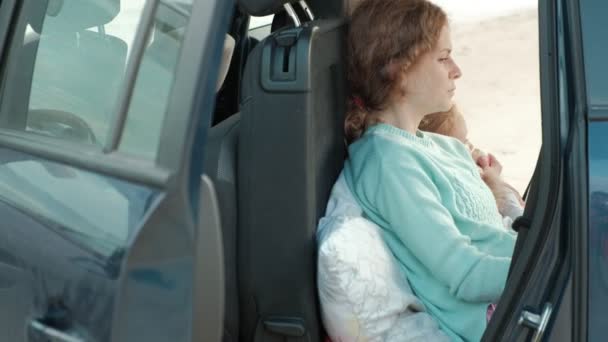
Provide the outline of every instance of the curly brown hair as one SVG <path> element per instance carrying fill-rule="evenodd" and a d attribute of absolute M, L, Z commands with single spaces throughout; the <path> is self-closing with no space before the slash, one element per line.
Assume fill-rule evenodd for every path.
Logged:
<path fill-rule="evenodd" d="M 350 89 L 350 95 L 345 123 L 345 134 L 348 142 L 352 142 L 361 136 L 367 127 L 379 121 L 376 113 L 384 109 L 396 89 L 403 71 L 412 66 L 420 56 L 432 50 L 438 40 L 442 29 L 447 23 L 447 16 L 441 8 L 427 0 L 363 0 L 354 11 L 351 18 L 347 41 L 347 50 L 348 66 L 347 73 Z"/>

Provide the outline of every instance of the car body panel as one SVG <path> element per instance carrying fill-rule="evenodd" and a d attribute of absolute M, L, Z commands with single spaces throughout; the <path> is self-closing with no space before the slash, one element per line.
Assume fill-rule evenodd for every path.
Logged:
<path fill-rule="evenodd" d="M 205 0 L 186 0 L 166 1 L 148 0 L 142 13 L 154 15 L 157 4 L 163 12 L 155 20 L 142 20 L 134 35 L 136 41 L 144 41 L 146 32 L 142 25 L 157 25 L 160 20 L 166 29 L 168 21 L 184 21 L 185 26 L 178 34 L 182 42 L 179 54 L 171 56 L 176 66 L 170 73 L 164 110 L 171 119 L 162 121 L 157 153 L 147 158 L 131 151 L 108 150 L 51 136 L 41 136 L 29 131 L 2 127 L 4 116 L 20 116 L 19 112 L 0 112 L 0 267 L 0 328 L 3 341 L 47 341 L 54 334 L 58 340 L 81 341 L 191 341 L 197 327 L 216 320 L 210 312 L 204 317 L 194 317 L 195 285 L 209 290 L 208 282 L 216 284 L 216 279 L 202 279 L 202 283 L 195 284 L 197 236 L 200 230 L 199 215 L 209 215 L 204 204 L 199 203 L 204 141 L 211 117 L 217 73 L 225 31 L 233 6 L 233 1 Z M 0 32 L 0 71 L 11 62 L 13 48 L 18 50 L 22 44 L 3 39 L 11 34 L 10 25 L 23 27 L 19 8 L 14 1 L 1 1 Z M 126 81 L 117 102 L 132 103 L 127 93 L 137 86 L 137 68 L 127 68 Z M 128 62 L 135 66 L 143 61 L 132 50 Z M 3 87 L 0 108 L 9 99 Z M 34 0 L 25 2 L 34 7 L 44 5 Z M 149 73 L 156 75 L 165 70 L 149 69 Z M 129 105 L 115 107 L 124 109 L 129 119 Z M 116 0 L 85 0 L 98 3 Z M 205 264 L 218 267 L 213 259 Z M 109 125 L 120 129 L 113 120 Z M 212 290 L 210 298 L 219 296 Z M 60 2 L 69 7 L 71 1 Z"/>
<path fill-rule="evenodd" d="M 93 340 L 107 340 L 112 318 L 113 302 L 124 254 L 130 239 L 137 234 L 146 213 L 158 200 L 161 195 L 158 190 L 147 188 L 11 150 L 0 148 L 0 216 L 2 220 L 0 232 L 0 263 L 4 269 L 13 269 L 12 276 L 3 272 L 3 285 L 0 297 L 9 302 L 1 303 L 3 308 L 11 307 L 17 309 L 9 315 L 3 310 L 4 319 L 0 319 L 0 325 L 3 332 L 9 332 L 10 340 L 17 341 L 21 323 L 33 317 L 44 317 L 50 303 L 60 299 L 74 319 L 74 328 L 86 331 Z"/>

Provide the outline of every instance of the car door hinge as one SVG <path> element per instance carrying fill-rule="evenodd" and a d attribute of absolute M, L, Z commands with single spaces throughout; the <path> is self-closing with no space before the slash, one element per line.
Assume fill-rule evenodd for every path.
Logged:
<path fill-rule="evenodd" d="M 539 342 L 541 341 L 552 313 L 553 308 L 551 303 L 547 302 L 544 306 L 542 313 L 538 314 L 527 308 L 523 310 L 519 319 L 518 324 L 534 330 L 535 332 L 532 339 L 532 342 Z"/>

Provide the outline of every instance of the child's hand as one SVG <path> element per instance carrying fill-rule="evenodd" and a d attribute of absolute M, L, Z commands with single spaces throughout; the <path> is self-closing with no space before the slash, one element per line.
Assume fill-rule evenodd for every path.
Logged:
<path fill-rule="evenodd" d="M 472 157 L 475 162 L 482 170 L 489 165 L 489 158 L 487 154 L 481 150 L 476 148 L 473 148 L 471 153 Z"/>
<path fill-rule="evenodd" d="M 486 180 L 499 179 L 500 175 L 502 171 L 502 165 L 498 161 L 494 155 L 488 154 L 486 158 L 479 158 L 478 165 L 480 166 L 482 179 Z"/>

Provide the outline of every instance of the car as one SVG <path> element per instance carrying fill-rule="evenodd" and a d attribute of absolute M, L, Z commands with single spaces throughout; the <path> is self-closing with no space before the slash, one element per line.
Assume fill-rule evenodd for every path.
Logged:
<path fill-rule="evenodd" d="M 1 0 L 0 9 L 0 328 L 4 341 L 324 341 L 325 335 L 320 317 L 316 283 L 316 227 L 345 157 L 343 130 L 345 88 L 344 39 L 348 1 L 230 0 L 47 0 Z M 482 340 L 486 341 L 603 341 L 608 301 L 608 147 L 607 48 L 604 42 L 608 27 L 602 23 L 608 4 L 600 0 L 539 0 L 539 12 L 542 148 L 529 188 L 524 215 L 515 222 L 519 234 L 506 289 Z M 272 18 L 272 26 L 250 26 L 251 16 Z"/>

